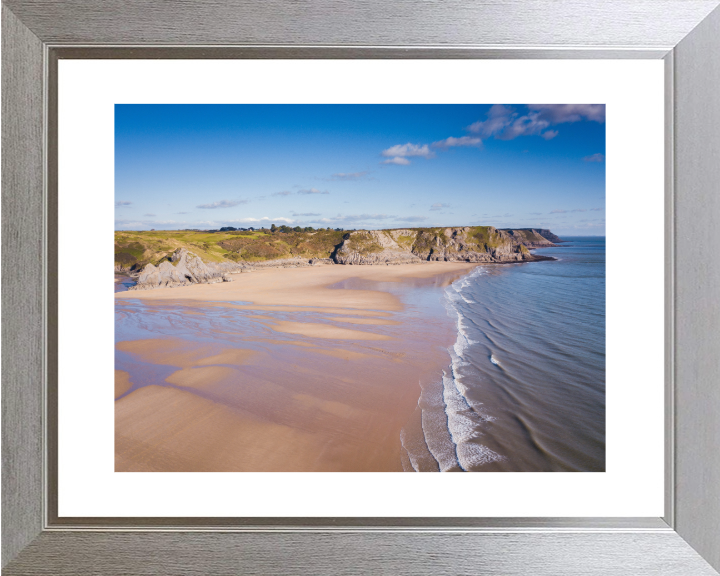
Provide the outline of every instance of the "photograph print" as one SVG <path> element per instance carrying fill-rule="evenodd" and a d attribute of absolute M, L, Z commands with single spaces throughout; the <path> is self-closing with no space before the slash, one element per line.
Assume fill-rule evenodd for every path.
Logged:
<path fill-rule="evenodd" d="M 115 472 L 604 472 L 606 459 L 605 330 L 605 104 L 220 105 L 121 104 L 115 105 Z"/>

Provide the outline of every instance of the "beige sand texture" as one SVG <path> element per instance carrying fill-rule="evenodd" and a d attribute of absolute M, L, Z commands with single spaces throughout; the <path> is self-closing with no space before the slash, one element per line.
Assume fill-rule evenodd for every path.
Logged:
<path fill-rule="evenodd" d="M 472 264 L 432 263 L 425 265 L 385 266 L 341 266 L 301 269 L 274 269 L 236 276 L 237 282 L 119 294 L 161 308 L 192 305 L 197 312 L 211 304 L 235 306 L 231 302 L 252 302 L 241 309 L 292 312 L 292 307 L 324 313 L 329 323 L 277 320 L 269 316 L 255 319 L 286 339 L 259 338 L 249 344 L 238 335 L 237 348 L 222 349 L 175 338 L 117 343 L 119 349 L 144 362 L 177 367 L 165 381 L 141 387 L 116 402 L 116 471 L 402 471 L 400 432 L 417 407 L 421 381 L 447 365 L 446 346 L 456 338 L 450 322 L 429 330 L 421 322 L 403 313 L 402 298 L 384 291 L 327 287 L 349 278 L 412 284 L 419 279 L 430 279 L 442 286 L 472 269 Z M 359 316 L 372 322 L 352 330 L 346 325 Z"/>
<path fill-rule="evenodd" d="M 453 272 L 456 276 L 476 267 L 474 263 L 427 262 L 422 264 L 383 266 L 330 266 L 287 269 L 271 269 L 259 270 L 249 274 L 234 274 L 232 283 L 200 284 L 186 287 L 115 293 L 116 300 L 139 299 L 150 301 L 185 300 L 198 300 L 203 302 L 222 301 L 251 301 L 255 305 L 309 306 L 320 308 L 330 308 L 390 311 L 402 309 L 402 305 L 396 296 L 379 290 L 336 290 L 327 287 L 335 283 L 351 278 L 388 282 L 397 282 L 441 276 L 446 277 L 450 283 Z"/>
<path fill-rule="evenodd" d="M 378 325 L 397 325 L 401 323 L 393 320 L 378 318 L 358 318 L 337 316 L 335 317 L 327 317 L 324 319 L 332 321 L 355 324 Z"/>
<path fill-rule="evenodd" d="M 116 399 L 126 393 L 132 386 L 129 375 L 127 372 L 120 370 L 115 370 L 115 397 Z"/>

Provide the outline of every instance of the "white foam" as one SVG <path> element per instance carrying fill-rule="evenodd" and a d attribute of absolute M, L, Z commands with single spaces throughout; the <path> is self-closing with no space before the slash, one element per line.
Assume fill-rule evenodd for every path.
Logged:
<path fill-rule="evenodd" d="M 455 315 L 458 331 L 456 342 L 449 350 L 451 357 L 450 373 L 443 373 L 442 398 L 450 437 L 455 449 L 455 457 L 464 471 L 491 462 L 506 459 L 478 441 L 483 435 L 482 428 L 487 423 L 495 419 L 478 411 L 476 407 L 471 407 L 466 398 L 468 388 L 462 381 L 458 368 L 470 365 L 463 357 L 470 346 L 477 343 L 470 338 L 467 324 L 461 309 L 460 299 L 466 303 L 476 303 L 463 295 L 462 291 L 472 285 L 472 278 L 485 273 L 484 269 L 478 268 L 469 275 L 446 288 L 446 306 L 449 315 Z"/>
<path fill-rule="evenodd" d="M 504 457 L 478 442 L 483 434 L 482 430 L 483 424 L 493 419 L 482 415 L 472 409 L 458 389 L 458 380 L 451 375 L 443 375 L 444 395 L 448 425 L 452 440 L 455 445 L 456 456 L 463 470 L 470 470 L 478 466 L 491 462 L 504 460 Z"/>
<path fill-rule="evenodd" d="M 422 410 L 422 427 L 428 449 L 438 463 L 440 470 L 444 471 L 461 470 L 456 454 L 455 445 L 450 434 L 443 395 L 442 382 L 435 382 L 424 387 L 421 394 L 420 403 Z"/>

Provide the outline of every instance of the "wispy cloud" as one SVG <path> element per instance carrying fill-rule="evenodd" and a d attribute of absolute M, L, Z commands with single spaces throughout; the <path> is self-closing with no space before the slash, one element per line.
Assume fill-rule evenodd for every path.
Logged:
<path fill-rule="evenodd" d="M 249 218 L 244 218 L 229 220 L 225 220 L 224 223 L 229 224 L 234 224 L 241 223 L 248 224 L 259 223 L 280 222 L 291 223 L 295 221 L 289 218 L 283 217 L 274 217 L 276 218 L 266 217 L 257 218 L 247 217 Z"/>
<path fill-rule="evenodd" d="M 588 210 L 584 209 L 575 209 L 571 210 L 571 212 L 585 212 Z"/>
<path fill-rule="evenodd" d="M 402 157 L 393 157 L 395 158 L 388 159 L 383 161 L 382 163 L 385 164 L 406 165 L 407 165 L 411 164 L 410 160 L 407 159 Z"/>
<path fill-rule="evenodd" d="M 590 211 L 600 211 L 604 210 L 604 208 L 591 208 Z"/>
<path fill-rule="evenodd" d="M 541 118 L 547 120 L 552 124 L 556 124 L 586 120 L 598 122 L 600 123 L 605 122 L 605 104 L 529 104 L 528 108 L 539 113 Z"/>
<path fill-rule="evenodd" d="M 178 212 L 174 214 L 183 215 L 188 214 L 188 212 Z"/>
<path fill-rule="evenodd" d="M 406 157 L 413 157 L 417 156 L 426 158 L 430 158 L 434 157 L 434 153 L 429 148 L 428 144 L 418 145 L 410 143 L 406 144 L 393 146 L 383 151 L 381 155 L 388 157 L 393 157 L 397 156 Z"/>
<path fill-rule="evenodd" d="M 147 217 L 154 217 L 158 216 L 156 214 L 148 213 L 149 214 L 145 214 L 142 216 Z"/>
<path fill-rule="evenodd" d="M 115 221 L 115 227 L 122 227 L 126 228 L 130 226 L 138 227 L 139 226 L 155 227 L 171 225 L 176 225 L 185 224 L 185 222 L 172 220 L 134 220 L 120 219 Z"/>
<path fill-rule="evenodd" d="M 356 181 L 367 177 L 368 173 L 366 170 L 362 172 L 346 173 L 336 173 L 331 175 L 331 180 L 336 181 Z"/>
<path fill-rule="evenodd" d="M 482 139 L 477 137 L 463 136 L 458 138 L 454 137 L 449 137 L 443 140 L 437 141 L 432 144 L 432 147 L 440 148 L 461 147 L 478 147 L 482 145 Z"/>
<path fill-rule="evenodd" d="M 215 202 L 206 204 L 198 205 L 197 208 L 202 209 L 215 209 L 230 208 L 239 205 L 243 204 L 247 204 L 248 200 L 222 200 Z"/>
<path fill-rule="evenodd" d="M 321 191 L 315 188 L 311 188 L 307 189 L 304 189 L 298 190 L 298 194 L 308 195 L 321 194 L 329 194 L 329 191 L 325 190 L 326 191 Z"/>
<path fill-rule="evenodd" d="M 288 196 L 293 194 L 293 192 L 289 191 L 279 191 L 281 192 L 277 192 L 270 195 L 275 197 L 279 196 Z"/>
<path fill-rule="evenodd" d="M 367 221 L 380 221 L 397 218 L 394 216 L 383 214 L 366 214 L 352 215 L 339 215 L 333 218 L 326 219 L 329 221 L 334 222 L 355 223 Z"/>
<path fill-rule="evenodd" d="M 428 217 L 424 216 L 409 216 L 407 217 L 397 217 L 393 220 L 398 221 L 411 223 L 416 222 L 422 222 L 428 219 Z"/>
<path fill-rule="evenodd" d="M 292 215 L 296 217 L 314 217 L 321 216 L 321 213 L 298 213 L 292 212 Z"/>
<path fill-rule="evenodd" d="M 116 201 L 115 203 L 115 207 L 122 207 L 132 205 L 132 202 L 130 201 Z"/>
<path fill-rule="evenodd" d="M 478 134 L 480 138 L 485 139 L 492 137 L 502 140 L 511 140 L 521 136 L 538 135 L 547 140 L 551 139 L 557 136 L 560 131 L 547 129 L 551 126 L 564 123 L 586 120 L 601 122 L 605 122 L 605 105 L 599 104 L 560 104 L 556 105 L 542 104 L 527 105 L 527 113 L 521 114 L 513 108 L 502 105 L 493 105 L 489 110 L 485 120 L 475 122 L 466 128 L 471 133 Z"/>
<path fill-rule="evenodd" d="M 467 130 L 472 133 L 479 134 L 481 138 L 486 139 L 492 137 L 502 140 L 511 140 L 524 135 L 541 135 L 548 140 L 558 134 L 542 134 L 550 125 L 550 121 L 541 119 L 539 112 L 530 112 L 522 116 L 512 108 L 501 105 L 494 105 L 489 109 L 486 120 L 476 122 L 468 126 Z"/>
<path fill-rule="evenodd" d="M 567 210 L 562 210 L 556 209 L 558 210 L 553 210 L 549 213 L 552 214 L 558 214 L 567 213 Z"/>
<path fill-rule="evenodd" d="M 443 203 L 436 203 L 432 205 L 431 204 L 430 210 L 433 211 L 438 211 L 444 208 L 449 208 L 450 206 L 449 204 Z"/>
<path fill-rule="evenodd" d="M 602 162 L 605 160 L 605 156 L 601 153 L 598 153 L 591 155 L 582 158 L 586 162 Z"/>
<path fill-rule="evenodd" d="M 381 155 L 391 159 L 381 162 L 387 164 L 407 165 L 411 163 L 407 158 L 410 157 L 422 157 L 426 159 L 434 158 L 435 154 L 426 143 L 422 145 L 418 144 L 407 143 L 405 144 L 399 144 L 382 151 Z"/>

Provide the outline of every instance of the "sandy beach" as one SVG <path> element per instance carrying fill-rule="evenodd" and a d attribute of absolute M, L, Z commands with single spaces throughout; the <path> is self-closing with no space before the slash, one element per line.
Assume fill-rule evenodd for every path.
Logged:
<path fill-rule="evenodd" d="M 455 328 L 438 303 L 441 288 L 473 269 L 475 264 L 437 262 L 390 266 L 326 266 L 265 270 L 233 275 L 234 282 L 116 293 L 116 309 L 131 330 L 118 333 L 116 348 L 116 471 L 402 471 L 400 433 L 416 409 L 423 379 L 436 378 L 448 363 L 446 347 L 455 340 Z"/>

